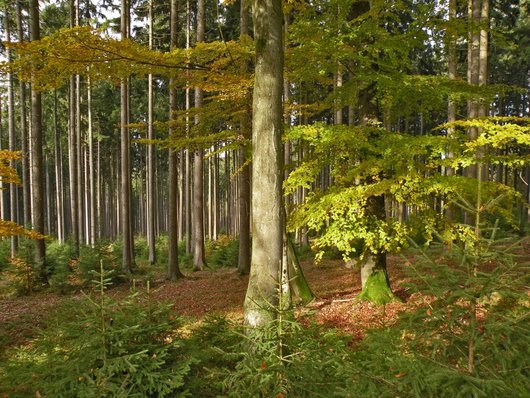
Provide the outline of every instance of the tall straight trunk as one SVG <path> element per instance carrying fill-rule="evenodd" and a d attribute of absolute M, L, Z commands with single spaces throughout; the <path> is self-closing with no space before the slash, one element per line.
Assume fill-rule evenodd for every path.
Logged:
<path fill-rule="evenodd" d="M 241 275 L 250 273 L 251 256 L 250 245 L 250 211 L 251 201 L 250 190 L 251 168 L 250 162 L 247 164 L 249 148 L 247 142 L 251 137 L 251 99 L 249 93 L 246 98 L 245 105 L 246 108 L 241 117 L 240 124 L 240 135 L 244 142 L 239 151 L 239 166 L 240 170 L 238 175 L 239 183 L 239 241 L 238 264 L 238 271 Z M 247 0 L 241 0 L 240 5 L 240 33 L 242 37 L 249 34 L 248 21 L 249 19 L 248 4 Z M 243 65 L 243 73 L 248 72 L 248 65 Z"/>
<path fill-rule="evenodd" d="M 448 75 L 449 79 L 454 80 L 457 78 L 457 54 L 456 43 L 457 39 L 456 28 L 452 26 L 456 21 L 456 17 L 457 7 L 456 0 L 449 0 L 449 27 L 447 31 L 448 51 L 447 55 L 448 65 Z M 448 122 L 452 123 L 456 121 L 456 102 L 451 98 L 448 99 Z M 450 220 L 454 217 L 452 206 L 448 206 L 445 213 L 446 217 Z M 447 176 L 452 176 L 456 173 L 453 168 L 449 166 L 446 170 Z M 451 126 L 448 130 L 448 137 L 454 136 L 454 128 Z M 447 155 L 449 159 L 455 157 L 451 149 Z"/>
<path fill-rule="evenodd" d="M 485 86 L 488 82 L 488 45 L 489 23 L 489 0 L 482 0 L 482 3 L 480 13 L 480 21 L 479 44 L 480 45 L 479 52 L 478 83 L 479 86 Z M 486 117 L 488 113 L 487 104 L 482 101 L 478 107 L 478 117 Z"/>
<path fill-rule="evenodd" d="M 193 188 L 192 221 L 193 235 L 193 264 L 194 270 L 202 270 L 206 264 L 205 257 L 204 226 L 204 150 L 198 147 L 194 153 Z M 204 0 L 197 0 L 197 32 L 196 39 L 197 43 L 203 42 L 205 38 L 205 9 Z M 195 107 L 198 112 L 202 106 L 203 98 L 203 90 L 197 87 L 195 89 Z M 196 112 L 195 119 L 195 125 L 200 125 L 200 116 Z"/>
<path fill-rule="evenodd" d="M 149 253 L 148 258 L 150 265 L 156 264 L 155 230 L 156 213 L 155 184 L 155 175 L 154 171 L 155 165 L 155 159 L 154 144 L 149 144 L 147 148 L 147 209 L 146 216 L 148 249 Z M 148 139 L 152 140 L 155 138 L 153 126 L 153 75 L 149 73 L 148 80 Z M 153 49 L 153 12 L 154 0 L 150 0 L 149 5 L 149 48 Z"/>
<path fill-rule="evenodd" d="M 283 157 L 281 141 L 281 135 L 283 124 L 282 115 L 283 69 L 283 16 L 281 0 L 253 0 L 253 17 L 256 48 L 256 62 L 253 104 L 252 143 L 253 150 L 252 187 L 252 252 L 250 276 L 244 306 L 245 323 L 251 327 L 261 327 L 275 319 L 280 301 L 279 287 L 281 282 L 282 297 L 291 297 L 283 288 L 287 271 L 282 261 L 284 257 L 283 244 L 284 228 L 282 184 L 283 180 Z"/>
<path fill-rule="evenodd" d="M 98 226 L 97 231 L 97 238 L 99 241 L 102 237 L 103 226 L 102 219 L 102 195 L 101 190 L 102 192 L 101 169 L 101 145 L 98 139 L 97 146 L 97 150 L 96 173 L 96 215 L 95 219 Z"/>
<path fill-rule="evenodd" d="M 79 231 L 79 213 L 78 186 L 77 182 L 78 174 L 77 144 L 76 133 L 76 109 L 75 105 L 76 93 L 76 77 L 71 76 L 69 86 L 69 120 L 68 143 L 69 173 L 69 181 L 71 216 L 71 228 L 72 254 L 75 259 L 79 256 L 79 246 L 80 242 Z M 70 26 L 74 27 L 76 23 L 76 7 L 75 0 L 70 0 Z"/>
<path fill-rule="evenodd" d="M 86 244 L 85 221 L 85 215 L 86 209 L 84 197 L 83 150 L 83 144 L 81 124 L 81 76 L 76 75 L 75 80 L 75 115 L 76 119 L 75 123 L 76 155 L 77 164 L 76 169 L 77 174 L 76 179 L 77 188 L 78 216 L 79 236 L 80 241 L 84 241 Z"/>
<path fill-rule="evenodd" d="M 31 226 L 31 198 L 29 154 L 28 132 L 26 102 L 26 84 L 19 80 L 20 121 L 22 161 L 22 185 L 23 207 L 23 222 L 25 226 Z M 17 28 L 19 40 L 23 40 L 25 36 L 23 26 L 22 14 L 23 14 L 21 2 L 16 2 L 17 10 Z"/>
<path fill-rule="evenodd" d="M 191 208 L 192 180 L 191 176 L 192 174 L 192 167 L 189 149 L 185 149 L 185 190 L 185 214 L 186 220 L 185 219 L 186 238 L 185 242 L 186 250 L 186 254 L 190 254 L 192 251 L 192 227 Z M 186 1 L 186 49 L 190 49 L 190 44 L 191 28 L 190 24 L 191 18 L 190 5 L 189 0 Z M 190 130 L 190 124 L 189 111 L 191 107 L 190 100 L 190 89 L 187 87 L 185 91 L 186 127 L 186 136 L 189 136 Z"/>
<path fill-rule="evenodd" d="M 121 146 L 121 201 L 120 205 L 121 227 L 122 240 L 123 244 L 122 251 L 122 268 L 127 273 L 131 273 L 133 264 L 133 250 L 131 222 L 131 181 L 130 158 L 129 131 L 128 126 L 128 84 L 127 79 L 122 78 L 120 85 L 120 118 L 121 124 L 120 128 Z M 127 0 L 121 0 L 121 36 L 122 40 L 128 38 L 128 31 L 129 5 Z"/>
<path fill-rule="evenodd" d="M 8 149 L 11 151 L 15 151 L 16 147 L 15 124 L 15 115 L 14 88 L 13 77 L 11 73 L 8 73 L 7 78 L 8 82 Z M 18 222 L 18 205 L 17 184 L 11 183 L 9 187 L 10 199 L 10 220 L 13 222 Z M 8 42 L 11 41 L 9 13 L 7 6 L 5 12 L 5 28 L 6 38 Z M 10 251 L 12 257 L 16 256 L 18 245 L 18 240 L 16 236 L 11 236 Z M 7 58 L 8 62 L 11 62 L 11 50 L 7 47 Z M 14 168 L 14 162 L 10 160 L 10 166 Z"/>
<path fill-rule="evenodd" d="M 31 95 L 31 135 L 30 139 L 32 154 L 31 160 L 32 200 L 33 207 L 32 211 L 33 229 L 40 233 L 45 234 L 44 223 L 43 168 L 43 141 L 42 118 L 42 102 L 41 93 L 37 91 L 32 86 Z M 38 0 L 30 0 L 29 4 L 31 27 L 31 41 L 40 40 L 39 11 Z M 34 242 L 34 252 L 35 262 L 40 272 L 42 278 L 46 279 L 45 264 L 45 241 L 37 238 Z"/>
<path fill-rule="evenodd" d="M 92 90 L 90 77 L 87 80 L 87 108 L 88 130 L 88 160 L 87 164 L 88 168 L 88 174 L 87 195 L 89 203 L 88 209 L 89 215 L 89 244 L 94 247 L 96 240 L 96 206 L 95 183 L 94 160 L 94 143 L 92 119 Z"/>
<path fill-rule="evenodd" d="M 178 258 L 178 205 L 177 201 L 178 197 L 178 169 L 177 154 L 174 149 L 169 149 L 168 179 L 169 189 L 169 202 L 168 206 L 169 210 L 168 231 L 168 271 L 167 278 L 170 280 L 175 280 L 183 276 L 179 269 Z M 178 11 L 177 0 L 171 0 L 170 45 L 170 49 L 173 50 L 177 48 L 177 42 L 178 32 L 177 27 Z M 169 118 L 170 122 L 174 120 L 177 109 L 177 88 L 176 90 L 174 79 L 170 79 L 169 84 Z M 170 127 L 168 136 L 172 137 L 174 133 L 174 128 Z"/>
<path fill-rule="evenodd" d="M 65 228 L 64 223 L 64 207 L 63 184 L 62 150 L 61 149 L 60 133 L 58 120 L 57 97 L 57 91 L 54 89 L 54 133 L 55 155 L 55 174 L 56 196 L 57 227 L 57 237 L 60 242 L 64 242 L 64 232 Z"/>
<path fill-rule="evenodd" d="M 480 52 L 480 32 L 479 28 L 481 11 L 480 0 L 468 0 L 468 19 L 469 23 L 468 44 L 468 63 L 467 78 L 469 84 L 477 86 L 479 82 Z M 478 112 L 479 106 L 478 101 L 473 99 L 468 101 L 468 118 L 472 119 L 478 117 Z M 477 178 L 478 174 L 476 165 L 471 165 L 466 172 L 469 177 Z M 469 129 L 468 134 L 470 139 L 476 139 L 478 136 L 478 129 L 474 127 Z"/>

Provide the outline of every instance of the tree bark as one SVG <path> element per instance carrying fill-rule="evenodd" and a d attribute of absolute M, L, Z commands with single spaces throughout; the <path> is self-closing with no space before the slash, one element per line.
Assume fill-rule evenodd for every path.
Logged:
<path fill-rule="evenodd" d="M 149 144 L 147 148 L 147 210 L 146 214 L 147 232 L 147 238 L 149 254 L 148 262 L 152 265 L 156 263 L 155 230 L 156 210 L 155 172 L 154 174 L 155 160 L 154 144 Z M 149 141 L 155 138 L 153 126 L 153 75 L 149 73 L 148 80 L 148 132 L 147 137 Z M 153 49 L 153 10 L 154 0 L 150 0 L 149 5 L 149 48 Z"/>
<path fill-rule="evenodd" d="M 44 222 L 43 172 L 43 141 L 42 118 L 42 102 L 41 93 L 37 91 L 32 87 L 31 94 L 31 108 L 32 112 L 31 119 L 31 139 L 30 137 L 32 155 L 31 159 L 32 181 L 32 202 L 33 206 L 32 217 L 33 221 L 32 225 L 34 230 L 45 235 Z M 31 41 L 40 40 L 39 7 L 38 0 L 30 0 L 29 4 L 31 27 Z M 47 278 L 45 267 L 45 241 L 37 238 L 34 242 L 34 252 L 35 262 L 40 272 L 40 275 L 45 281 Z"/>
<path fill-rule="evenodd" d="M 169 209 L 168 232 L 168 279 L 173 281 L 183 276 L 179 269 L 178 258 L 178 205 L 177 201 L 178 197 L 178 169 L 177 154 L 174 149 L 169 149 L 169 168 L 168 172 L 169 186 Z M 171 0 L 170 43 L 171 51 L 177 47 L 177 21 L 178 11 L 177 0 Z M 174 83 L 174 79 L 170 79 L 169 84 L 169 118 L 170 122 L 174 120 L 177 109 L 177 91 Z M 170 126 L 169 132 L 170 138 L 174 132 L 174 128 Z"/>
<path fill-rule="evenodd" d="M 241 117 L 240 126 L 240 136 L 244 143 L 239 150 L 239 164 L 240 170 L 238 175 L 239 183 L 239 241 L 238 264 L 238 272 L 242 275 L 249 273 L 251 261 L 250 254 L 250 205 L 251 201 L 250 192 L 251 164 L 247 164 L 248 154 L 248 144 L 245 142 L 251 137 L 250 100 L 250 92 L 247 96 L 245 106 L 247 108 Z M 248 26 L 248 2 L 245 0 L 241 0 L 240 5 L 240 33 L 241 37 L 248 35 L 249 31 Z M 247 73 L 248 65 L 243 65 L 243 73 Z"/>
<path fill-rule="evenodd" d="M 280 302 L 278 291 L 282 273 L 286 268 L 282 266 L 284 226 L 282 185 L 283 179 L 283 158 L 281 138 L 283 124 L 282 115 L 283 67 L 283 19 L 282 4 L 280 0 L 253 0 L 253 16 L 256 50 L 255 81 L 253 99 L 253 121 L 252 128 L 253 164 L 252 177 L 253 181 L 252 200 L 252 253 L 250 277 L 244 305 L 244 313 L 245 323 L 251 327 L 262 327 L 275 318 L 277 314 L 277 307 Z"/>
<path fill-rule="evenodd" d="M 77 152 L 76 125 L 76 110 L 75 106 L 76 90 L 76 79 L 73 75 L 70 79 L 69 90 L 69 121 L 68 144 L 69 172 L 69 180 L 71 216 L 71 229 L 72 251 L 72 256 L 76 259 L 79 255 L 79 246 L 80 242 L 79 235 L 79 212 L 78 189 L 77 179 L 78 173 L 77 169 L 78 165 Z M 70 0 L 70 27 L 74 27 L 76 23 L 76 11 L 75 0 Z"/>
<path fill-rule="evenodd" d="M 127 273 L 131 273 L 133 264 L 133 249 L 131 225 L 131 181 L 130 158 L 129 131 L 128 126 L 128 86 L 127 79 L 122 78 L 120 85 L 120 106 L 121 112 L 120 116 L 121 124 L 120 128 L 121 144 L 121 206 L 120 210 L 121 220 L 121 229 L 123 246 L 122 251 L 122 268 Z M 122 40 L 128 38 L 128 24 L 129 12 L 127 0 L 121 0 L 121 36 Z"/>
<path fill-rule="evenodd" d="M 31 180 L 30 174 L 28 132 L 26 102 L 26 85 L 23 81 L 19 81 L 20 118 L 20 122 L 21 138 L 22 142 L 21 146 L 22 154 L 22 185 L 23 207 L 23 221 L 25 226 L 28 227 L 31 225 L 31 190 L 30 186 Z M 22 17 L 22 6 L 21 2 L 16 2 L 17 10 L 17 28 L 19 39 L 20 41 L 24 40 L 24 33 Z"/>
<path fill-rule="evenodd" d="M 16 150 L 15 122 L 15 113 L 14 90 L 13 75 L 9 73 L 7 74 L 8 86 L 8 148 L 11 152 Z M 18 222 L 18 204 L 17 185 L 13 183 L 9 184 L 10 202 L 10 220 L 13 222 Z M 5 9 L 5 26 L 6 40 L 10 43 L 11 37 L 9 14 L 7 6 Z M 12 236 L 10 240 L 10 248 L 11 256 L 15 258 L 18 248 L 18 240 L 17 236 Z M 7 61 L 11 62 L 12 58 L 10 48 L 7 48 Z M 14 167 L 14 162 L 10 160 L 10 167 Z"/>
<path fill-rule="evenodd" d="M 204 226 L 204 150 L 200 148 L 196 148 L 194 154 L 193 187 L 192 222 L 193 234 L 193 264 L 194 270 L 202 270 L 206 264 L 205 257 Z M 197 43 L 205 41 L 205 11 L 204 0 L 198 0 L 197 5 L 197 35 L 196 37 Z M 200 117 L 197 111 L 202 107 L 203 97 L 202 89 L 195 87 L 195 106 L 196 110 L 195 121 L 195 125 L 200 125 Z"/>

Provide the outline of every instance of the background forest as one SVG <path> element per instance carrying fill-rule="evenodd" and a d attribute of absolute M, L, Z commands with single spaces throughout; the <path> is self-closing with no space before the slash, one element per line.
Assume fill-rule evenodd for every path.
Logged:
<path fill-rule="evenodd" d="M 530 397 L 528 286 L 530 175 L 530 3 L 526 0 L 371 1 L 357 0 L 231 0 L 1 1 L 2 77 L 0 92 L 0 397 L 79 397 L 215 397 Z"/>

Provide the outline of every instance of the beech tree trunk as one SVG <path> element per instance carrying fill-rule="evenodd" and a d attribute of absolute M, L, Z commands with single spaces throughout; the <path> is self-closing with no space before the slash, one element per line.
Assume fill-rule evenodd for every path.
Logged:
<path fill-rule="evenodd" d="M 252 198 L 252 252 L 250 278 L 244 305 L 244 313 L 245 323 L 251 327 L 260 327 L 266 325 L 277 316 L 277 307 L 280 302 L 278 291 L 286 268 L 282 265 L 284 226 L 282 185 L 283 179 L 283 157 L 281 139 L 283 124 L 282 103 L 283 81 L 283 16 L 281 0 L 253 0 L 253 17 L 256 54 L 255 83 L 253 97 L 253 115 L 252 132 L 253 162 L 252 177 L 253 181 Z M 285 296 L 290 294 L 281 289 Z"/>

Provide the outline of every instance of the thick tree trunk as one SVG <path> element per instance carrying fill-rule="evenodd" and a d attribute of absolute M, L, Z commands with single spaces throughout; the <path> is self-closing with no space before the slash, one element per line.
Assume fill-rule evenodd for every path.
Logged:
<path fill-rule="evenodd" d="M 362 290 L 359 298 L 380 304 L 384 304 L 394 299 L 387 274 L 386 265 L 386 252 L 376 252 L 364 247 L 360 261 Z M 360 124 L 365 127 L 377 120 L 377 110 L 372 102 L 373 92 L 368 88 L 361 91 L 359 101 Z M 369 197 L 366 204 L 366 216 L 370 217 L 374 217 L 380 220 L 386 220 L 385 200 L 384 195 Z"/>
<path fill-rule="evenodd" d="M 253 0 L 253 15 L 256 49 L 256 58 L 255 81 L 253 99 L 253 122 L 252 129 L 253 161 L 252 177 L 253 181 L 252 202 L 252 254 L 250 278 L 245 300 L 244 309 L 245 323 L 251 327 L 264 326 L 276 317 L 277 309 L 280 299 L 278 292 L 281 281 L 280 277 L 285 267 L 282 267 L 284 226 L 282 185 L 283 177 L 283 157 L 281 139 L 282 126 L 283 56 L 283 20 L 281 0 Z"/>

